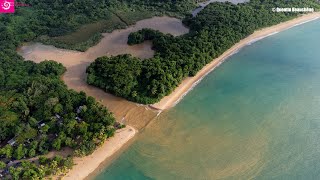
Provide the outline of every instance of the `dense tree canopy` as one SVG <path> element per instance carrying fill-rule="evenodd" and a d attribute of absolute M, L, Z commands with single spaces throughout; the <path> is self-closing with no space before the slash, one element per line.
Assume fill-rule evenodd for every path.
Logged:
<path fill-rule="evenodd" d="M 7 48 L 14 48 L 22 41 L 26 42 L 37 39 L 37 40 L 48 44 L 52 44 L 64 48 L 70 48 L 78 50 L 84 50 L 88 48 L 88 45 L 92 45 L 100 40 L 101 37 L 99 29 L 87 42 L 80 43 L 74 48 L 72 44 L 61 41 L 56 42 L 53 38 L 47 38 L 66 35 L 71 33 L 79 28 L 83 25 L 101 20 L 107 20 L 105 30 L 111 30 L 117 28 L 123 28 L 122 24 L 130 24 L 134 23 L 136 19 L 140 19 L 138 16 L 144 17 L 144 13 L 149 12 L 152 14 L 170 14 L 170 12 L 175 13 L 171 15 L 184 15 L 196 6 L 193 0 L 168 0 L 166 1 L 154 0 L 143 1 L 137 0 L 68 0 L 25 0 L 19 1 L 29 5 L 29 7 L 16 7 L 16 11 L 15 14 L 0 14 L 0 50 L 3 50 L 4 46 Z M 114 16 L 120 18 L 120 21 L 126 21 L 124 22 L 114 22 L 113 20 Z M 4 44 L 2 40 L 10 41 L 10 44 Z M 139 13 L 134 13 L 136 11 Z M 131 16 L 136 16 L 136 18 Z"/>
<path fill-rule="evenodd" d="M 128 58 L 128 56 L 120 56 L 108 58 L 100 58 L 88 68 L 88 83 L 99 87 L 114 94 L 140 103 L 149 104 L 156 102 L 173 91 L 186 76 L 194 76 L 201 68 L 235 44 L 258 29 L 276 24 L 296 17 L 299 13 L 274 13 L 271 8 L 280 7 L 313 7 L 319 10 L 319 3 L 315 0 L 303 0 L 299 1 L 293 0 L 252 0 L 248 3 L 235 5 L 230 3 L 212 3 L 202 10 L 196 17 L 188 16 L 182 22 L 190 28 L 190 33 L 179 37 L 174 37 L 170 35 L 166 35 L 154 30 L 144 29 L 130 34 L 128 40 L 129 45 L 141 43 L 145 40 L 152 40 L 153 44 L 153 48 L 156 52 L 155 57 L 150 59 L 142 60 L 135 72 L 132 72 L 133 68 L 126 66 L 119 66 L 123 63 L 120 59 L 124 59 L 125 63 L 132 64 L 137 62 L 136 58 Z M 119 82 L 126 81 L 125 72 L 130 72 L 132 81 L 130 86 L 125 93 L 119 89 L 110 89 L 109 87 L 116 87 Z M 123 69 L 115 71 L 110 71 L 109 62 L 114 67 L 122 67 Z M 118 81 L 110 81 L 103 77 L 111 77 Z M 103 66 L 99 66 L 102 62 Z M 120 65 L 114 64 L 116 62 Z"/>
<path fill-rule="evenodd" d="M 26 159 L 43 155 L 52 150 L 59 150 L 65 147 L 74 148 L 76 155 L 85 155 L 90 153 L 107 138 L 113 135 L 115 130 L 113 115 L 91 97 L 87 97 L 84 92 L 79 93 L 68 89 L 60 79 L 65 70 L 62 65 L 52 61 L 47 61 L 37 64 L 30 61 L 26 61 L 16 53 L 16 48 L 24 42 L 32 41 L 44 36 L 52 37 L 66 35 L 78 29 L 82 25 L 104 19 L 108 19 L 112 14 L 122 19 L 114 10 L 121 12 L 124 7 L 132 7 L 130 11 L 141 10 L 183 14 L 195 6 L 193 0 L 150 0 L 146 1 L 132 0 L 49 0 L 24 0 L 20 2 L 28 3 L 31 7 L 16 7 L 16 14 L 0 14 L 0 173 L 4 173 L 7 179 L 40 179 L 47 175 L 55 174 L 72 166 L 72 159 L 57 157 L 50 159 L 39 157 L 39 164 Z M 148 29 L 130 35 L 129 44 L 140 43 L 145 40 L 153 40 L 153 45 L 156 52 L 156 57 L 142 61 L 129 55 L 123 55 L 115 57 L 104 57 L 100 58 L 88 68 L 88 82 L 114 94 L 125 97 L 133 101 L 145 103 L 153 103 L 170 93 L 185 77 L 193 75 L 206 64 L 242 38 L 247 36 L 257 29 L 284 21 L 296 16 L 295 14 L 275 13 L 270 12 L 270 7 L 293 6 L 302 6 L 317 7 L 315 1 L 311 0 L 292 1 L 278 0 L 251 0 L 250 3 L 238 6 L 227 3 L 215 3 L 207 7 L 196 17 L 188 17 L 183 21 L 192 31 L 183 37 L 175 37 Z M 95 41 L 100 39 L 94 36 Z"/>
<path fill-rule="evenodd" d="M 15 14 L 0 14 L 0 173 L 4 173 L 6 178 L 15 179 L 40 179 L 47 175 L 57 173 L 58 168 L 69 167 L 73 164 L 67 159 L 52 159 L 39 164 L 27 161 L 20 163 L 19 161 L 45 154 L 52 150 L 59 150 L 65 147 L 74 149 L 75 154 L 80 156 L 89 154 L 107 138 L 113 135 L 115 129 L 123 126 L 114 126 L 115 120 L 110 112 L 96 102 L 92 97 L 88 97 L 82 92 L 78 93 L 72 90 L 68 90 L 65 84 L 59 78 L 66 70 L 62 65 L 52 61 L 47 61 L 37 64 L 30 61 L 26 61 L 16 53 L 16 48 L 24 42 L 42 40 L 49 36 L 49 41 L 42 41 L 48 43 L 58 44 L 50 40 L 56 37 L 67 35 L 75 31 L 83 25 L 101 20 L 105 21 L 106 29 L 113 29 L 121 26 L 113 25 L 113 16 L 123 21 L 122 13 L 127 16 L 128 21 L 121 23 L 128 24 L 134 23 L 139 17 L 131 19 L 130 15 L 137 11 L 136 16 L 144 17 L 142 12 L 172 12 L 178 14 L 183 14 L 195 6 L 194 2 L 190 0 L 181 0 L 167 1 L 151 0 L 147 1 L 125 0 L 120 1 L 116 0 L 69 0 L 65 1 L 59 0 L 24 0 L 19 2 L 30 5 L 27 7 L 16 7 Z M 120 91 L 119 95 L 134 96 L 133 89 L 137 86 L 135 78 L 139 75 L 141 67 L 140 60 L 131 61 L 132 57 L 124 56 L 120 59 L 127 58 L 126 63 L 119 64 L 119 59 L 115 60 L 114 65 L 107 66 L 115 73 L 121 74 L 121 78 L 114 76 L 110 78 L 111 85 L 127 76 L 126 80 L 116 86 L 104 87 L 115 93 Z M 94 35 L 89 41 L 79 45 L 80 50 L 86 49 L 91 44 L 98 41 L 100 36 Z M 73 48 L 69 43 L 58 46 L 66 48 Z M 130 73 L 121 70 L 132 68 Z M 66 166 L 58 162 L 68 162 Z"/>
<path fill-rule="evenodd" d="M 41 178 L 45 175 L 51 174 L 62 166 L 59 161 L 68 162 L 67 159 L 50 161 L 39 165 L 33 162 L 26 161 L 21 164 L 19 160 L 25 160 L 29 158 L 44 155 L 53 150 L 59 150 L 65 147 L 72 148 L 76 155 L 85 155 L 89 154 L 108 137 L 112 136 L 115 130 L 114 123 L 115 119 L 110 112 L 100 105 L 91 97 L 87 97 L 85 93 L 67 89 L 66 85 L 59 78 L 66 70 L 62 65 L 52 61 L 45 61 L 38 64 L 25 60 L 15 52 L 21 43 L 36 40 L 41 36 L 58 36 L 65 35 L 74 31 L 84 24 L 107 18 L 116 11 L 120 11 L 125 7 L 133 7 L 130 9 L 145 9 L 153 11 L 178 11 L 182 12 L 187 8 L 193 7 L 194 3 L 185 0 L 167 1 L 150 0 L 146 2 L 126 0 L 121 1 L 115 0 L 69 0 L 65 1 L 57 0 L 50 1 L 44 0 L 25 0 L 21 2 L 31 5 L 28 7 L 16 7 L 16 14 L 0 14 L 0 21 L 0 173 L 5 172 L 8 177 L 15 179 L 24 179 Z M 137 85 L 136 77 L 141 73 L 141 62 L 129 56 L 122 56 L 114 60 L 113 65 L 109 64 L 105 66 L 121 77 L 113 76 L 109 78 L 110 84 L 126 79 L 115 86 L 104 87 L 115 93 L 120 92 L 118 95 L 134 96 L 134 90 Z M 47 165 L 51 171 L 43 170 Z M 129 59 L 123 62 L 119 60 Z M 130 72 L 126 71 L 131 68 Z"/>
<path fill-rule="evenodd" d="M 72 90 L 68 90 L 60 78 L 65 69 L 62 65 L 52 61 L 46 61 L 36 64 L 29 61 L 23 61 L 21 58 L 13 59 L 1 56 L 0 59 L 1 84 L 0 89 L 0 140 L 1 144 L 0 151 L 0 156 L 3 161 L 14 160 L 18 160 L 45 154 L 52 150 L 59 150 L 63 147 L 68 147 L 74 149 L 77 155 L 85 155 L 89 154 L 108 137 L 112 136 L 115 130 L 113 126 L 115 120 L 110 112 L 96 102 L 92 97 L 88 97 L 82 92 L 78 93 Z"/>
<path fill-rule="evenodd" d="M 88 79 L 88 83 L 98 81 L 104 87 L 106 91 L 112 92 L 119 96 L 122 95 L 128 97 L 133 96 L 135 92 L 132 90 L 138 85 L 136 77 L 140 75 L 141 71 L 141 62 L 139 59 L 131 57 L 130 55 L 123 55 L 112 58 L 105 57 L 99 58 L 88 68 L 89 75 Z M 101 76 L 95 76 L 89 72 L 93 71 L 98 72 L 102 72 Z M 117 76 L 110 76 L 110 74 L 117 74 Z M 113 86 L 108 86 L 111 85 Z"/>

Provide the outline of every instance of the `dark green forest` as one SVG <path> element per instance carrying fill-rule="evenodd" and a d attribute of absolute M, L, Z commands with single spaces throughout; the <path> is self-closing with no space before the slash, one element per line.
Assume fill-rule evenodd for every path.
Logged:
<path fill-rule="evenodd" d="M 3 179 L 41 179 L 49 175 L 62 173 L 73 166 L 72 157 L 61 157 L 45 158 L 49 151 L 67 148 L 73 149 L 75 155 L 80 156 L 89 154 L 107 138 L 111 136 L 118 127 L 114 125 L 115 120 L 110 112 L 84 93 L 69 90 L 60 78 L 66 70 L 62 65 L 52 61 L 47 61 L 37 64 L 30 61 L 26 61 L 16 53 L 16 49 L 24 42 L 39 41 L 65 48 L 83 50 L 99 41 L 99 32 L 127 26 L 144 17 L 148 11 L 148 16 L 166 14 L 177 16 L 182 16 L 195 7 L 194 1 L 188 0 L 150 0 L 146 1 L 134 0 L 22 0 L 17 2 L 29 4 L 29 7 L 16 7 L 16 14 L 0 14 L 0 173 Z M 152 40 L 156 54 L 154 58 L 143 60 L 126 55 L 122 55 L 115 57 L 101 57 L 88 68 L 88 83 L 92 84 L 112 93 L 130 100 L 147 104 L 156 102 L 169 93 L 186 77 L 195 75 L 202 67 L 241 39 L 247 36 L 257 29 L 279 23 L 297 16 L 292 14 L 273 13 L 269 10 L 273 7 L 288 6 L 301 6 L 318 7 L 318 4 L 311 0 L 288 1 L 280 0 L 252 0 L 250 3 L 236 6 L 228 3 L 215 3 L 207 7 L 196 17 L 187 16 L 183 22 L 192 29 L 188 35 L 176 37 L 148 29 L 131 34 L 127 43 L 132 44 L 140 43 L 146 40 Z M 83 42 L 61 41 L 67 36 L 73 37 L 73 33 L 91 23 L 99 23 L 103 20 L 105 24 L 98 32 Z M 27 160 L 33 157 L 37 160 Z"/>
<path fill-rule="evenodd" d="M 0 179 L 41 179 L 49 175 L 62 173 L 73 166 L 72 157 L 62 157 L 46 158 L 46 154 L 50 151 L 68 148 L 74 151 L 73 155 L 82 156 L 90 154 L 107 138 L 113 135 L 116 129 L 123 127 L 117 125 L 113 116 L 107 109 L 96 102 L 94 98 L 86 96 L 84 92 L 79 93 L 68 89 L 60 78 L 65 71 L 63 65 L 48 60 L 37 64 L 30 61 L 26 61 L 16 53 L 16 49 L 24 42 L 38 41 L 40 37 L 54 37 L 67 35 L 74 32 L 83 25 L 101 20 L 107 21 L 113 9 L 119 11 L 124 7 L 139 7 L 144 10 L 170 12 L 182 11 L 195 5 L 186 1 L 147 1 L 143 3 L 139 1 L 91 0 L 22 0 L 17 2 L 28 4 L 28 7 L 16 7 L 15 14 L 0 14 L 0 21 Z M 116 26 L 107 28 L 119 28 Z"/>
<path fill-rule="evenodd" d="M 272 8 L 279 7 L 312 7 L 318 10 L 320 6 L 316 0 L 252 0 L 248 3 L 235 5 L 230 3 L 212 3 L 203 10 L 195 17 L 188 15 L 182 22 L 190 28 L 190 33 L 179 37 L 174 37 L 168 34 L 164 34 L 150 29 L 144 29 L 130 34 L 128 40 L 129 45 L 141 43 L 146 40 L 152 40 L 153 48 L 156 52 L 153 58 L 143 60 L 126 55 L 122 55 L 113 57 L 103 57 L 99 58 L 88 67 L 87 71 L 88 75 L 87 82 L 91 84 L 114 94 L 135 102 L 146 104 L 151 104 L 159 101 L 160 99 L 169 94 L 180 84 L 183 79 L 189 76 L 194 76 L 203 67 L 242 39 L 250 35 L 256 30 L 286 21 L 298 16 L 298 13 L 278 13 L 272 12 Z"/>
<path fill-rule="evenodd" d="M 8 56 L 1 51 L 0 72 L 0 137 L 1 144 L 0 153 L 1 161 L 9 165 L 13 165 L 9 169 L 10 174 L 19 171 L 21 176 L 31 177 L 39 177 L 40 170 L 33 166 L 26 166 L 23 168 L 19 167 L 21 159 L 25 159 L 47 154 L 49 151 L 62 149 L 64 147 L 68 147 L 74 149 L 74 154 L 78 156 L 88 155 L 94 151 L 108 137 L 113 136 L 115 129 L 114 124 L 115 120 L 110 112 L 109 112 L 91 97 L 87 97 L 85 93 L 81 92 L 79 93 L 72 90 L 68 90 L 65 84 L 60 80 L 60 76 L 64 73 L 65 69 L 62 65 L 52 61 L 45 61 L 38 64 L 29 61 L 25 61 L 17 56 Z M 55 171 L 49 168 L 45 172 L 46 176 Z M 33 169 L 28 168 L 33 167 Z"/>
<path fill-rule="evenodd" d="M 43 33 L 36 40 L 46 44 L 53 45 L 60 48 L 71 49 L 81 51 L 85 51 L 90 47 L 98 43 L 102 37 L 101 33 L 106 32 L 110 32 L 116 29 L 125 28 L 140 20 L 155 16 L 168 15 L 178 17 L 182 17 L 193 8 L 196 7 L 192 0 L 168 0 L 164 1 L 160 0 L 151 0 L 147 1 L 135 0 L 100 0 L 94 1 L 90 0 L 72 1 L 49 1 L 45 3 L 39 3 L 39 0 L 32 0 L 29 2 L 35 9 L 28 15 L 42 18 L 39 23 L 44 26 L 42 30 L 49 31 Z"/>

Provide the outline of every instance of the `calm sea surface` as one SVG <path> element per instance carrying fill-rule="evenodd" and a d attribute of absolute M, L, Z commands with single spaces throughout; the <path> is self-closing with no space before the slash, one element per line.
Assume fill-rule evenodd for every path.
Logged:
<path fill-rule="evenodd" d="M 141 133 L 136 141 L 115 161 L 95 178 L 98 180 L 155 179 L 171 180 L 176 179 L 308 179 L 320 179 L 320 21 L 316 20 L 266 38 L 242 49 L 205 78 L 176 106 L 168 111 L 163 113 L 156 119 Z"/>

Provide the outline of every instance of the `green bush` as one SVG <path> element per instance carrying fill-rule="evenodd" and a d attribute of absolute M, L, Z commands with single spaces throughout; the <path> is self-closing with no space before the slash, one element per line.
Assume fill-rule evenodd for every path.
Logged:
<path fill-rule="evenodd" d="M 99 58 L 89 66 L 87 71 L 88 75 L 87 82 L 109 92 L 135 102 L 146 104 L 151 104 L 156 102 L 173 91 L 181 82 L 186 77 L 196 75 L 198 71 L 210 62 L 242 39 L 250 35 L 256 30 L 283 22 L 298 16 L 298 13 L 276 13 L 272 12 L 272 8 L 277 7 L 313 7 L 319 10 L 319 4 L 314 0 L 303 0 L 299 1 L 291 0 L 266 1 L 262 0 L 252 0 L 248 3 L 235 5 L 230 3 L 212 3 L 202 10 L 196 17 L 188 16 L 182 22 L 190 28 L 190 33 L 177 37 L 170 35 L 166 35 L 154 30 L 146 29 L 131 33 L 128 38 L 128 45 L 141 43 L 146 40 L 152 40 L 154 49 L 156 53 L 154 58 L 143 60 L 121 55 L 109 58 L 105 57 Z"/>

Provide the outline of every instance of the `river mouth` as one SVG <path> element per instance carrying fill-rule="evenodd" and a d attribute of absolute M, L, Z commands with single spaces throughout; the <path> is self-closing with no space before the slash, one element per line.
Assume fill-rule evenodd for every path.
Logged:
<path fill-rule="evenodd" d="M 320 22 L 318 20 L 268 37 L 249 46 L 245 46 L 238 53 L 231 57 L 220 67 L 208 75 L 178 104 L 165 113 L 163 113 L 144 130 L 130 147 L 122 155 L 95 178 L 96 180 L 111 179 L 129 179 L 133 177 L 137 179 L 300 179 L 316 179 L 319 175 L 320 146 L 319 142 L 320 116 L 320 85 L 319 81 L 320 73 L 319 49 L 317 44 L 320 40 L 319 32 Z"/>
<path fill-rule="evenodd" d="M 164 16 L 162 17 L 155 17 L 139 21 L 136 24 L 125 29 L 116 30 L 111 33 L 104 33 L 101 41 L 96 45 L 83 52 L 56 48 L 56 47 L 39 43 L 27 43 L 18 49 L 18 53 L 26 59 L 38 63 L 47 60 L 53 60 L 63 64 L 67 69 L 66 73 L 62 77 L 68 88 L 78 91 L 83 91 L 88 95 L 96 98 L 99 102 L 105 106 L 113 113 L 117 120 L 132 126 L 138 129 L 141 129 L 147 125 L 150 120 L 157 116 L 157 111 L 149 109 L 147 106 L 140 105 L 115 96 L 95 87 L 91 86 L 86 83 L 86 73 L 85 73 L 87 66 L 97 58 L 103 56 L 113 56 L 121 54 L 129 54 L 142 59 L 150 58 L 154 56 L 154 52 L 151 48 L 153 43 L 149 41 L 137 45 L 131 46 L 127 46 L 127 39 L 129 34 L 144 28 L 149 28 L 158 30 L 164 33 L 169 33 L 175 36 L 183 35 L 189 32 L 189 29 L 185 27 L 179 19 Z"/>

